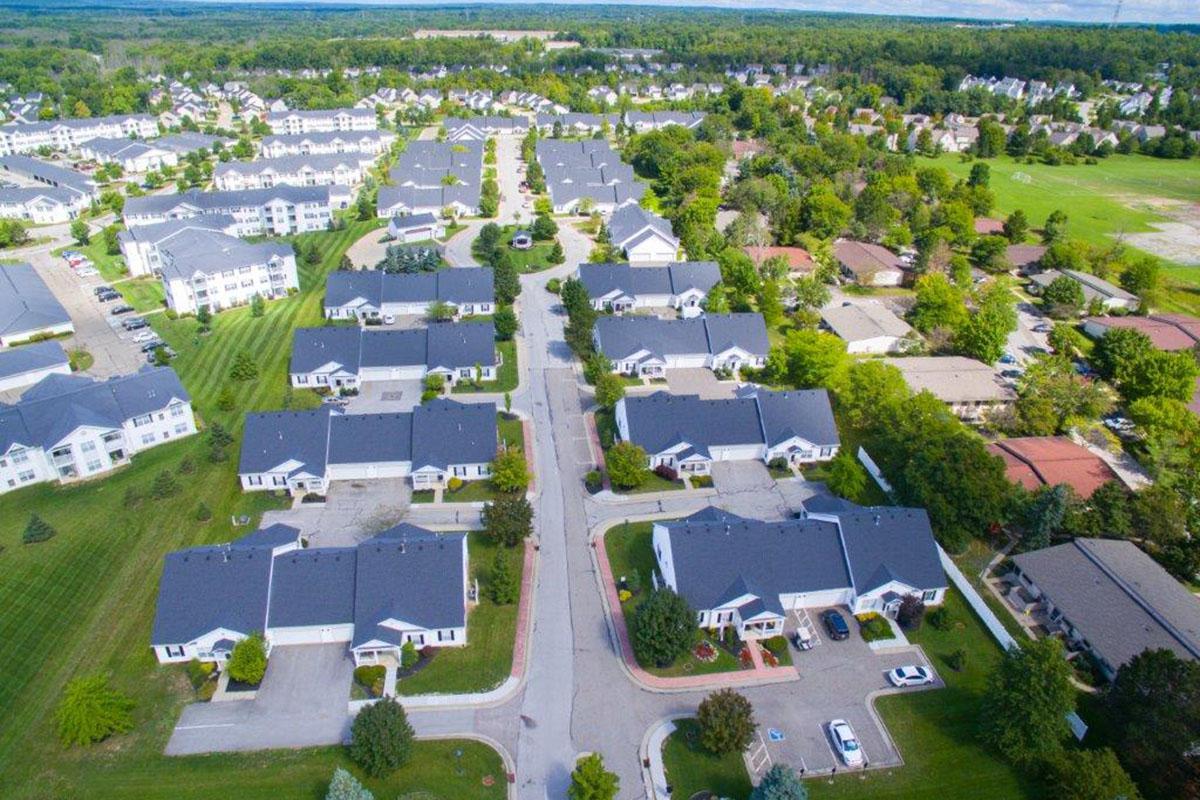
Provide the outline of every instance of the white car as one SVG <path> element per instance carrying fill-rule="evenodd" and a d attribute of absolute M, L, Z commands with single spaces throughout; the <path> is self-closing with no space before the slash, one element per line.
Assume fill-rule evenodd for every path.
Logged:
<path fill-rule="evenodd" d="M 896 687 L 906 687 L 926 685 L 933 682 L 933 676 L 929 669 L 921 666 L 902 666 L 889 671 L 887 677 L 890 683 Z"/>
<path fill-rule="evenodd" d="M 829 734 L 842 761 L 849 767 L 862 766 L 864 762 L 864 756 L 861 746 L 848 722 L 841 719 L 835 719 L 828 723 Z"/>
<path fill-rule="evenodd" d="M 156 338 L 157 334 L 153 330 L 147 329 L 137 333 L 132 337 L 132 341 L 136 343 L 148 342 Z"/>
<path fill-rule="evenodd" d="M 100 274 L 98 270 L 94 268 L 88 267 L 86 268 L 81 268 L 76 271 L 76 275 L 79 277 L 92 277 Z"/>
<path fill-rule="evenodd" d="M 383 321 L 385 325 L 391 325 L 395 324 L 395 316 L 389 314 L 383 316 Z"/>

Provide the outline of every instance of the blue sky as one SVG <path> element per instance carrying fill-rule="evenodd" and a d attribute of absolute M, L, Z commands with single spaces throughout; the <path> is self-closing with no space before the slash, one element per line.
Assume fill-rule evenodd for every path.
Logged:
<path fill-rule="evenodd" d="M 855 0 L 851 3 L 834 0 L 553 0 L 540 0 L 551 4 L 584 5 L 598 2 L 623 5 L 696 6 L 755 9 L 772 8 L 813 11 L 836 11 L 890 15 L 929 16 L 988 19 L 1051 21 L 1111 22 L 1117 0 Z M 1123 0 L 1120 16 L 1121 22 L 1185 23 L 1200 24 L 1200 0 Z M 521 0 L 342 0 L 346 2 L 405 5 L 443 5 L 448 2 L 486 5 L 497 2 L 521 2 Z"/>

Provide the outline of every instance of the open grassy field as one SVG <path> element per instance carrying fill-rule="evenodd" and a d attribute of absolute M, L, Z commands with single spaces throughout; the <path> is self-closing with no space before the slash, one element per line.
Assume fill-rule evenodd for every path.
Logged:
<path fill-rule="evenodd" d="M 1112 245 L 1121 235 L 1152 231 L 1150 224 L 1172 221 L 1161 210 L 1161 200 L 1195 202 L 1200 195 L 1200 159 L 1170 160 L 1138 155 L 1113 155 L 1093 165 L 1055 166 L 1019 163 L 1007 156 L 986 160 L 991 172 L 990 186 L 996 198 L 995 216 L 1003 216 L 1019 208 L 1023 209 L 1035 228 L 1040 227 L 1051 212 L 1059 208 L 1067 214 L 1069 235 L 1099 246 Z M 1200 284 L 1200 267 L 1182 265 L 1164 260 L 1169 276 L 1180 288 L 1169 293 L 1163 305 L 1176 309 L 1200 313 L 1200 300 L 1194 288 Z M 959 177 L 967 177 L 973 164 L 962 161 L 957 154 L 943 154 L 934 161 Z M 928 159 L 918 158 L 918 165 L 930 163 Z"/>
<path fill-rule="evenodd" d="M 109 477 L 68 487 L 35 486 L 0 497 L 0 653 L 6 668 L 0 687 L 0 794 L 5 798 L 208 796 L 221 793 L 239 797 L 320 797 L 339 751 L 321 750 L 275 756 L 235 756 L 201 759 L 166 759 L 160 754 L 180 709 L 193 695 L 180 668 L 159 668 L 148 645 L 162 557 L 166 552 L 194 545 L 227 541 L 250 530 L 231 526 L 233 515 L 249 514 L 255 523 L 263 510 L 287 503 L 267 493 L 241 493 L 236 479 L 237 441 L 222 462 L 209 461 L 202 435 L 155 448 Z M 369 221 L 329 234 L 313 234 L 323 257 L 319 264 L 303 268 L 301 293 L 269 304 L 263 318 L 254 319 L 246 308 L 216 314 L 211 335 L 198 338 L 194 320 L 151 317 L 155 328 L 180 354 L 174 362 L 203 423 L 220 422 L 238 437 L 244 412 L 313 405 L 315 395 L 289 392 L 285 378 L 293 327 L 320 322 L 323 275 L 335 267 L 346 247 L 375 223 Z M 52 714 L 62 687 L 72 676 L 99 671 L 111 673 L 113 685 L 136 700 L 134 731 L 93 748 L 64 750 L 55 736 Z M 492 788 L 468 792 L 443 768 L 440 773 L 415 767 L 397 775 L 388 790 L 429 791 L 444 797 L 499 797 Z M 34 512 L 56 528 L 57 537 L 36 545 L 21 544 L 21 532 Z M 236 383 L 227 378 L 233 356 L 245 349 L 260 368 L 257 380 Z M 182 489 L 168 497 L 144 497 L 153 477 L 163 470 L 175 473 Z M 233 398 L 232 408 L 220 410 L 216 400 L 227 386 Z M 210 522 L 196 520 L 201 503 L 211 511 Z M 486 769 L 499 770 L 494 759 Z"/>
<path fill-rule="evenodd" d="M 884 696 L 875 705 L 900 750 L 905 766 L 832 779 L 822 778 L 807 782 L 811 798 L 816 799 L 909 800 L 920 797 L 971 798 L 975 800 L 1011 800 L 1039 798 L 1049 796 L 1031 773 L 1020 771 L 988 751 L 978 742 L 978 718 L 988 673 L 1000 656 L 999 648 L 956 590 L 949 590 L 946 602 L 955 623 L 950 630 L 940 632 L 927 623 L 908 638 L 922 646 L 946 685 L 945 689 Z M 953 672 L 946 663 L 947 656 L 961 647 L 968 654 L 962 672 Z"/>
<path fill-rule="evenodd" d="M 489 594 L 490 579 L 496 553 L 502 548 L 512 572 L 519 583 L 524 569 L 521 548 L 507 549 L 497 546 L 484 533 L 476 531 L 469 534 L 469 553 L 472 576 L 480 582 L 480 602 L 470 613 L 468 625 L 468 646 L 460 648 L 445 648 L 422 670 L 397 682 L 397 692 L 403 696 L 430 693 L 463 693 L 488 691 L 503 682 L 511 673 L 519 604 L 497 605 L 491 600 Z"/>

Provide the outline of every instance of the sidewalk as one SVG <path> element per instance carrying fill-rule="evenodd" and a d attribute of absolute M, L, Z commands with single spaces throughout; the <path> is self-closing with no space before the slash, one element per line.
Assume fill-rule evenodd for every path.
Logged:
<path fill-rule="evenodd" d="M 683 677 L 667 678 L 653 675 L 638 665 L 632 646 L 615 582 L 604 546 L 604 530 L 592 538 L 592 549 L 610 623 L 610 631 L 615 637 L 620 650 L 622 666 L 633 681 L 649 691 L 666 692 L 741 687 L 787 682 L 799 680 L 799 674 L 794 667 L 766 667 L 756 647 L 750 647 L 755 669 Z"/>

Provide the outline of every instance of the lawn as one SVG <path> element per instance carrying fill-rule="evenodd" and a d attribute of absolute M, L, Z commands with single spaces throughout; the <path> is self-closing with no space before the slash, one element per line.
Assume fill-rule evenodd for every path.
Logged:
<path fill-rule="evenodd" d="M 1194 201 L 1200 194 L 1200 160 L 1170 160 L 1138 155 L 1113 155 L 1094 165 L 1056 166 L 1018 163 L 1008 156 L 986 160 L 991 172 L 990 187 L 996 198 L 995 216 L 1004 216 L 1018 208 L 1023 209 L 1034 227 L 1040 227 L 1051 212 L 1059 208 L 1067 213 L 1069 235 L 1099 246 L 1114 244 L 1114 236 L 1153 230 L 1149 223 L 1171 221 L 1158 211 L 1156 201 L 1160 199 Z M 1164 261 L 1169 275 L 1178 283 L 1193 286 L 1200 282 L 1200 269 Z M 1195 292 L 1170 292 L 1165 304 L 1174 305 L 1170 310 L 1200 311 Z M 943 154 L 936 161 L 958 177 L 968 177 L 972 164 L 962 162 L 956 154 Z M 918 165 L 928 162 L 924 159 L 918 159 Z"/>
<path fill-rule="evenodd" d="M 501 227 L 500 241 L 505 245 L 515 267 L 519 273 L 533 273 L 547 269 L 554 265 L 550 260 L 550 253 L 553 248 L 554 240 L 546 241 L 537 241 L 528 250 L 520 250 L 508 245 L 518 228 L 514 224 Z M 480 264 L 486 262 L 485 254 L 478 246 L 478 240 L 472 244 L 472 254 Z"/>
<path fill-rule="evenodd" d="M 461 394 L 481 392 L 486 393 L 510 392 L 516 389 L 519 383 L 519 376 L 517 350 L 515 340 L 497 342 L 496 346 L 501 356 L 502 361 L 497 371 L 497 378 L 493 381 L 482 381 L 477 389 L 474 384 L 467 381 L 461 381 L 455 384 L 451 392 Z"/>
<path fill-rule="evenodd" d="M 676 729 L 663 743 L 662 754 L 668 782 L 672 789 L 672 797 L 687 799 L 702 791 L 712 792 L 716 797 L 744 800 L 750 793 L 752 786 L 740 752 L 717 756 L 704 749 L 700 742 L 700 730 L 696 719 L 684 719 L 675 721 Z"/>
<path fill-rule="evenodd" d="M 614 486 L 614 492 L 621 494 L 641 494 L 668 491 L 684 490 L 686 487 L 682 479 L 669 480 L 652 471 L 647 471 L 646 478 L 642 484 L 630 489 L 621 489 Z"/>
<path fill-rule="evenodd" d="M 155 277 L 145 277 L 121 280 L 113 284 L 114 288 L 119 291 L 127 303 L 132 306 L 139 312 L 162 310 L 166 307 L 165 293 L 161 280 Z"/>
<path fill-rule="evenodd" d="M 489 580 L 496 552 L 499 548 L 482 531 L 469 533 L 469 556 L 472 574 L 480 583 L 480 602 L 470 613 L 468 620 L 468 644 L 461 648 L 442 648 L 428 665 L 413 675 L 397 681 L 397 692 L 403 696 L 431 693 L 463 693 L 488 691 L 507 679 L 511 673 L 514 644 L 517 630 L 518 603 L 498 607 L 488 596 Z M 505 551 L 512 572 L 519 582 L 523 571 L 522 549 L 514 548 Z"/>
<path fill-rule="evenodd" d="M 978 741 L 978 720 L 988 673 L 1000 656 L 1000 649 L 955 589 L 949 590 L 946 602 L 954 622 L 950 630 L 940 632 L 926 622 L 919 631 L 907 634 L 911 641 L 921 645 L 947 686 L 943 689 L 884 696 L 877 700 L 876 707 L 900 749 L 906 765 L 833 779 L 815 779 L 807 783 L 813 800 L 832 798 L 858 798 L 874 800 L 908 800 L 919 797 L 960 797 L 975 800 L 1011 800 L 1046 797 L 1045 790 L 1031 773 L 1020 771 L 984 748 Z M 956 673 L 945 663 L 948 655 L 961 647 L 968 655 L 962 672 Z"/>
<path fill-rule="evenodd" d="M 636 522 L 623 524 L 609 529 L 604 536 L 605 551 L 615 580 L 619 582 L 624 578 L 631 589 L 638 588 L 633 597 L 621 605 L 628 625 L 638 607 L 652 590 L 651 574 L 658 570 L 651 544 L 652 522 Z M 705 662 L 698 659 L 690 652 L 667 668 L 641 665 L 650 673 L 660 677 L 677 677 L 739 670 L 741 666 L 737 659 L 721 647 L 717 647 L 718 658 L 713 662 Z M 708 637 L 697 628 L 695 638 L 697 643 Z"/>
<path fill-rule="evenodd" d="M 268 493 L 241 493 L 236 477 L 237 441 L 220 464 L 209 462 L 201 435 L 152 449 L 109 477 L 68 487 L 34 486 L 0 497 L 0 649 L 7 671 L 0 688 L 0 793 L 7 797 L 133 796 L 128 787 L 151 774 L 155 792 L 201 791 L 190 779 L 186 763 L 160 756 L 180 707 L 192 696 L 179 669 L 159 668 L 148 644 L 163 554 L 183 547 L 228 541 L 250 529 L 231 527 L 231 516 L 246 513 L 256 521 L 263 510 L 288 504 Z M 238 438 L 244 412 L 316 405 L 315 394 L 288 390 L 286 374 L 293 328 L 320 322 L 323 275 L 334 268 L 345 249 L 375 223 L 370 221 L 333 233 L 312 234 L 322 254 L 321 264 L 303 268 L 301 293 L 267 304 L 265 317 L 254 319 L 246 308 L 216 314 L 211 335 L 197 337 L 195 320 L 150 316 L 151 324 L 179 354 L 174 363 L 203 424 L 221 423 Z M 114 685 L 135 699 L 135 730 L 95 749 L 64 751 L 54 735 L 51 713 L 62 685 L 75 674 L 110 671 Z M 172 496 L 142 500 L 131 507 L 127 491 L 144 492 L 157 473 L 173 470 L 187 489 Z M 58 531 L 57 537 L 38 545 L 22 545 L 19 536 L 31 513 L 38 513 Z M 258 379 L 237 384 L 227 378 L 235 353 L 249 351 L 260 369 Z M 217 407 L 217 398 L 227 386 L 234 403 L 225 411 Z M 212 511 L 210 522 L 195 521 L 201 502 Z M 246 772 L 245 780 L 268 783 L 268 772 Z M 295 792 L 297 783 L 278 779 L 274 785 Z"/>
<path fill-rule="evenodd" d="M 366 779 L 352 764 L 342 748 L 333 747 L 232 754 L 220 754 L 167 759 L 162 757 L 141 758 L 124 770 L 93 770 L 88 775 L 86 791 L 74 796 L 86 796 L 94 800 L 137 798 L 141 800 L 209 800 L 213 797 L 229 797 L 241 800 L 313 800 L 324 797 L 330 779 L 337 766 L 351 770 L 377 798 L 418 797 L 422 800 L 455 800 L 462 798 L 501 800 L 506 797 L 506 780 L 503 762 L 494 750 L 480 742 L 465 740 L 417 741 L 410 763 L 384 780 Z M 491 787 L 482 782 L 490 775 Z"/>

